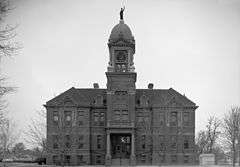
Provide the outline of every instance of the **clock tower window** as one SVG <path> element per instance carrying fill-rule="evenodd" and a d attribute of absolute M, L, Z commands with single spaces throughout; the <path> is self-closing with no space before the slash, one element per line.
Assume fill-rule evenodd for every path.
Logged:
<path fill-rule="evenodd" d="M 118 72 L 124 72 L 128 71 L 128 54 L 127 50 L 115 50 L 114 54 L 115 56 L 115 71 Z"/>

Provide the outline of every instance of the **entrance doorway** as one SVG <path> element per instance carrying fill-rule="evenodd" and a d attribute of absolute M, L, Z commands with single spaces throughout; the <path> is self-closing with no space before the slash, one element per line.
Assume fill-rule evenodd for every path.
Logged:
<path fill-rule="evenodd" d="M 128 159 L 130 158 L 131 150 L 131 134 L 111 134 L 111 153 L 112 159 Z"/>

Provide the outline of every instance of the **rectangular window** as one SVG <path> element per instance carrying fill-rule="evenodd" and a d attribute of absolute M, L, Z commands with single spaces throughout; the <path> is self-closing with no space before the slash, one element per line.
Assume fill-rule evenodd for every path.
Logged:
<path fill-rule="evenodd" d="M 52 157 L 53 163 L 53 164 L 58 165 L 58 157 L 59 156 L 55 155 Z"/>
<path fill-rule="evenodd" d="M 83 125 L 84 115 L 84 111 L 78 111 L 77 114 L 77 118 L 78 126 L 82 126 Z"/>
<path fill-rule="evenodd" d="M 82 149 L 84 145 L 83 143 L 84 135 L 79 135 L 78 138 L 78 149 Z"/>
<path fill-rule="evenodd" d="M 100 149 L 101 149 L 102 136 L 101 135 L 97 135 L 97 148 Z"/>
<path fill-rule="evenodd" d="M 83 162 L 83 155 L 77 155 L 77 165 L 81 165 Z"/>
<path fill-rule="evenodd" d="M 188 112 L 184 112 L 183 115 L 183 125 L 185 126 L 189 126 L 190 122 L 190 113 Z"/>
<path fill-rule="evenodd" d="M 70 135 L 66 135 L 65 138 L 65 147 L 67 148 L 71 148 L 71 139 Z"/>
<path fill-rule="evenodd" d="M 176 163 L 177 161 L 177 155 L 172 155 L 171 158 L 172 163 Z"/>
<path fill-rule="evenodd" d="M 146 124 L 150 123 L 150 114 L 148 110 L 141 110 L 143 111 L 139 111 L 138 110 L 137 115 L 138 120 L 137 120 L 140 124 L 143 123 L 145 124 L 148 123 Z"/>
<path fill-rule="evenodd" d="M 103 126 L 105 121 L 105 113 L 104 112 L 100 112 L 100 116 L 99 114 L 100 118 L 99 117 L 100 120 L 100 125 Z"/>
<path fill-rule="evenodd" d="M 189 161 L 189 156 L 188 155 L 184 155 L 184 163 L 188 163 Z"/>
<path fill-rule="evenodd" d="M 58 149 L 58 144 L 59 140 L 58 139 L 58 135 L 53 135 L 53 149 Z"/>
<path fill-rule="evenodd" d="M 122 120 L 129 120 L 128 110 L 122 110 Z"/>
<path fill-rule="evenodd" d="M 146 155 L 145 154 L 141 154 L 141 162 L 144 163 L 146 162 Z"/>
<path fill-rule="evenodd" d="M 177 137 L 175 136 L 171 136 L 171 149 L 175 150 L 177 147 Z"/>
<path fill-rule="evenodd" d="M 139 123 L 143 123 L 145 124 L 148 123 L 146 124 L 150 123 L 150 116 L 148 111 L 146 110 L 144 111 L 138 111 L 137 116 L 137 120 Z"/>
<path fill-rule="evenodd" d="M 160 150 L 163 151 L 165 150 L 165 137 L 163 135 L 159 135 L 159 142 Z"/>
<path fill-rule="evenodd" d="M 105 121 L 105 114 L 106 113 L 102 112 L 100 114 L 100 121 L 103 122 Z"/>
<path fill-rule="evenodd" d="M 72 112 L 70 111 L 64 111 L 64 114 L 65 126 L 71 126 L 72 118 Z"/>
<path fill-rule="evenodd" d="M 105 118 L 105 113 L 100 111 L 95 111 L 93 115 L 94 125 L 98 126 L 101 125 L 99 126 L 104 126 Z"/>
<path fill-rule="evenodd" d="M 138 122 L 144 122 L 144 117 L 140 116 L 138 118 Z"/>
<path fill-rule="evenodd" d="M 149 115 L 145 115 L 143 118 L 145 124 L 146 122 L 148 124 L 150 121 Z"/>
<path fill-rule="evenodd" d="M 115 120 L 120 120 L 120 116 L 121 116 L 120 110 L 114 110 L 114 116 Z"/>
<path fill-rule="evenodd" d="M 81 120 L 78 121 L 78 126 L 82 126 L 83 125 L 83 121 Z"/>
<path fill-rule="evenodd" d="M 125 121 L 129 120 L 129 115 L 128 110 L 122 110 L 116 109 L 118 110 L 114 110 L 114 120 L 118 121 L 122 120 L 120 121 Z"/>
<path fill-rule="evenodd" d="M 65 155 L 64 159 L 64 163 L 67 165 L 70 165 L 70 161 L 71 157 L 70 155 Z"/>
<path fill-rule="evenodd" d="M 146 140 L 146 135 L 142 135 L 142 140 L 141 138 L 142 144 L 142 149 L 145 149 L 146 147 L 145 148 L 146 144 L 145 146 Z"/>
<path fill-rule="evenodd" d="M 188 136 L 184 136 L 184 141 L 183 145 L 184 149 L 189 149 L 189 141 Z"/>
<path fill-rule="evenodd" d="M 53 111 L 53 119 L 54 125 L 58 125 L 59 120 L 59 116 L 58 111 Z"/>
<path fill-rule="evenodd" d="M 160 155 L 159 159 L 160 157 L 160 162 L 163 163 L 165 162 L 165 155 Z"/>
<path fill-rule="evenodd" d="M 160 143 L 163 142 L 165 142 L 165 137 L 163 135 L 159 135 L 159 139 Z"/>
<path fill-rule="evenodd" d="M 94 112 L 94 122 L 98 122 L 99 120 L 98 112 Z"/>
<path fill-rule="evenodd" d="M 79 135 L 78 139 L 80 140 L 78 141 L 82 141 L 84 139 L 84 135 Z"/>
<path fill-rule="evenodd" d="M 170 126 L 177 126 L 177 112 L 171 112 L 170 122 Z"/>
<path fill-rule="evenodd" d="M 82 149 L 84 145 L 83 143 L 78 143 L 78 149 Z"/>
<path fill-rule="evenodd" d="M 96 164 L 101 164 L 102 163 L 101 160 L 101 155 L 97 155 L 96 158 Z"/>

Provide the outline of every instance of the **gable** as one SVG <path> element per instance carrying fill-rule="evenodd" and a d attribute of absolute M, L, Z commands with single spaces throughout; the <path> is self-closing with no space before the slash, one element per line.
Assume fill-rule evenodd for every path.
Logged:
<path fill-rule="evenodd" d="M 185 96 L 182 95 L 173 89 L 171 88 L 169 89 L 137 89 L 136 92 L 136 104 L 138 104 L 143 96 L 146 96 L 149 100 L 149 104 L 154 107 L 192 107 L 196 107 L 195 103 L 194 103 Z"/>
<path fill-rule="evenodd" d="M 196 106 L 196 104 L 190 100 L 184 95 L 181 94 L 172 88 L 170 88 L 169 91 L 172 95 L 173 96 L 175 97 L 178 102 L 184 106 Z"/>

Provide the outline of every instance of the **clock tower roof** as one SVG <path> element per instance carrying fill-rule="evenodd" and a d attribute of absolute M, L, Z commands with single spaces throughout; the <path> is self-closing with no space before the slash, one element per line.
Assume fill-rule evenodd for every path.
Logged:
<path fill-rule="evenodd" d="M 124 23 L 124 20 L 120 20 L 119 24 L 115 25 L 112 30 L 109 38 L 109 42 L 114 41 L 121 39 L 128 40 L 126 41 L 133 42 L 134 40 L 134 38 L 132 34 L 131 30 L 128 25 Z"/>

